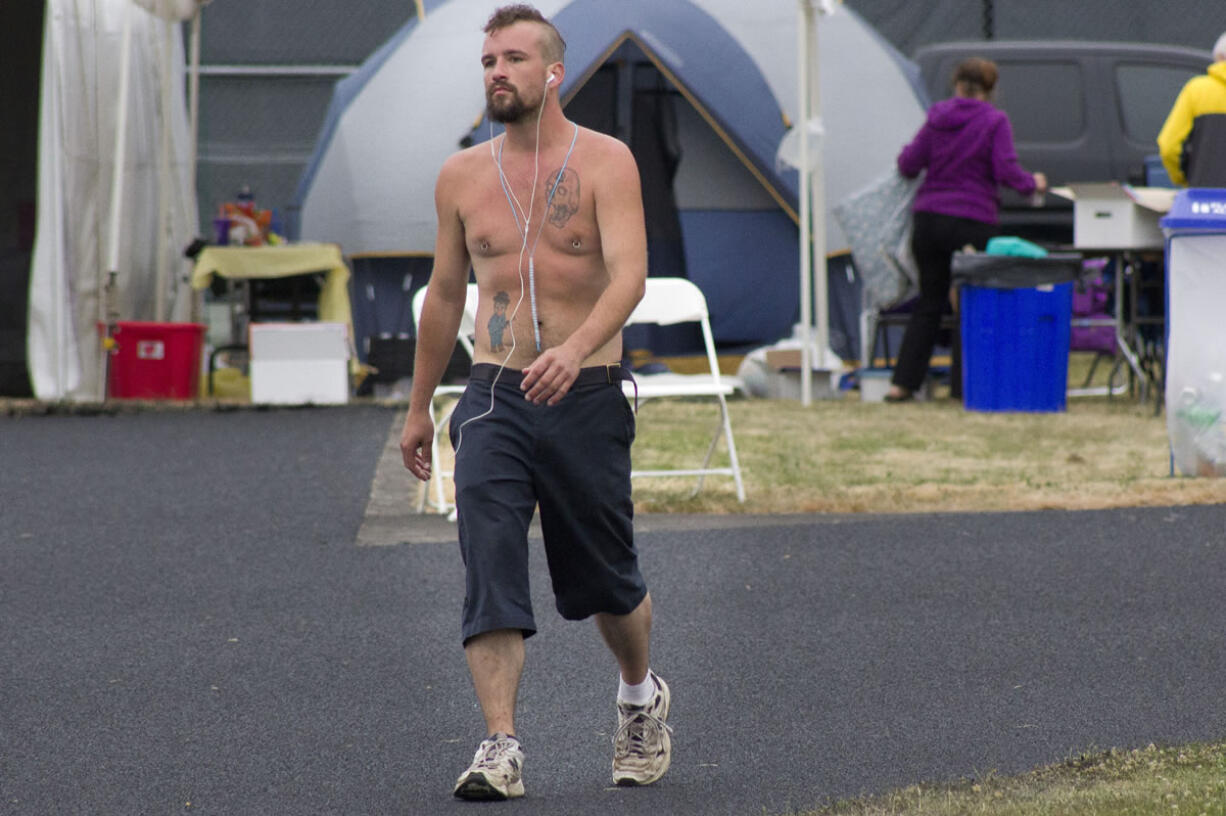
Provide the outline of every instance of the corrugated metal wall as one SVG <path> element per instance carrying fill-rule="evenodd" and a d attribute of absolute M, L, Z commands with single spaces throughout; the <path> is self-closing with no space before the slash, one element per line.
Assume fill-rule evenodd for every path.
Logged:
<path fill-rule="evenodd" d="M 202 230 L 207 230 L 214 209 L 248 183 L 262 206 L 279 208 L 286 219 L 294 218 L 287 210 L 319 132 L 335 82 L 357 66 L 417 13 L 417 0 L 261 0 L 257 3 L 224 1 L 211 3 L 204 12 L 198 183 Z M 958 39 L 982 39 L 989 27 L 997 38 L 1125 40 L 1178 44 L 1208 50 L 1226 25 L 1226 4 L 1219 0 L 950 0 L 844 0 L 907 56 L 925 44 Z M 432 10 L 440 0 L 424 0 L 423 7 Z"/>
<path fill-rule="evenodd" d="M 362 0 L 358 3 L 335 0 L 261 0 L 257 2 L 214 2 L 205 8 L 202 18 L 202 62 L 198 171 L 198 194 L 202 232 L 209 229 L 213 212 L 221 202 L 232 200 L 241 186 L 250 185 L 259 206 L 278 209 L 286 220 L 295 215 L 288 211 L 302 171 L 314 148 L 336 81 L 349 74 L 418 12 L 415 0 Z"/>

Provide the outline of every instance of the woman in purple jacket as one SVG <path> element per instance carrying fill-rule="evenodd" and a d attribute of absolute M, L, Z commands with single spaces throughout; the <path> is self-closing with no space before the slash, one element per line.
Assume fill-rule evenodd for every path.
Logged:
<path fill-rule="evenodd" d="M 912 248 L 919 273 L 920 293 L 906 329 L 886 402 L 910 401 L 926 378 L 945 306 L 951 296 L 951 259 L 954 252 L 969 244 L 981 250 L 997 231 L 998 187 L 1003 184 L 1025 195 L 1045 192 L 1048 184 L 1043 173 L 1027 173 L 1019 164 L 1007 115 L 988 101 L 998 78 L 997 66 L 989 60 L 973 58 L 961 62 L 954 73 L 954 97 L 931 106 L 921 130 L 900 154 L 896 162 L 902 175 L 911 178 L 927 170 L 914 201 Z M 951 381 L 952 397 L 961 397 L 960 354 L 955 332 Z"/>

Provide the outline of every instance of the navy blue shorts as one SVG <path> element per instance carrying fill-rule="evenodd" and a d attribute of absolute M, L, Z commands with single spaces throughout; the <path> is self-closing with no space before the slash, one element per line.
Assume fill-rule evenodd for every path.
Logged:
<path fill-rule="evenodd" d="M 496 365 L 477 364 L 451 419 L 449 430 L 453 447 L 457 445 L 455 475 L 460 548 L 467 572 L 462 631 L 464 641 L 484 632 L 502 629 L 521 629 L 526 638 L 536 631 L 530 598 L 528 528 L 538 503 L 546 556 L 558 611 L 566 619 L 579 620 L 596 613 L 626 614 L 634 610 L 647 595 L 633 541 L 633 508 L 630 485 L 630 451 L 636 424 L 616 374 L 606 377 L 604 368 L 586 369 L 558 405 L 533 405 L 523 397 L 518 370 L 503 370 L 494 387 L 493 409 L 491 413 L 491 383 Z"/>

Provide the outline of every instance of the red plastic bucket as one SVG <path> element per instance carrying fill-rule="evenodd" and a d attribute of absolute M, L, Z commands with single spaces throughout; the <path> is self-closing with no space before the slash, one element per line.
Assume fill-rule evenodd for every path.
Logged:
<path fill-rule="evenodd" d="M 108 396 L 120 399 L 194 399 L 198 393 L 203 340 L 207 326 L 201 324 L 118 321 L 114 332 L 108 379 Z"/>

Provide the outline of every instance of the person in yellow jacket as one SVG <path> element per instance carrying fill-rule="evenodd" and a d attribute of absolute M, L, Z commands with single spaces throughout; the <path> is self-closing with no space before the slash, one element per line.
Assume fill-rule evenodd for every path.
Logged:
<path fill-rule="evenodd" d="M 1213 50 L 1213 63 L 1208 68 L 1206 74 L 1191 78 L 1180 92 L 1157 138 L 1157 143 L 1163 164 L 1173 182 L 1182 186 L 1188 183 L 1181 160 L 1184 144 L 1192 130 L 1194 121 L 1197 117 L 1208 114 L 1226 114 L 1226 32 L 1218 38 Z"/>

